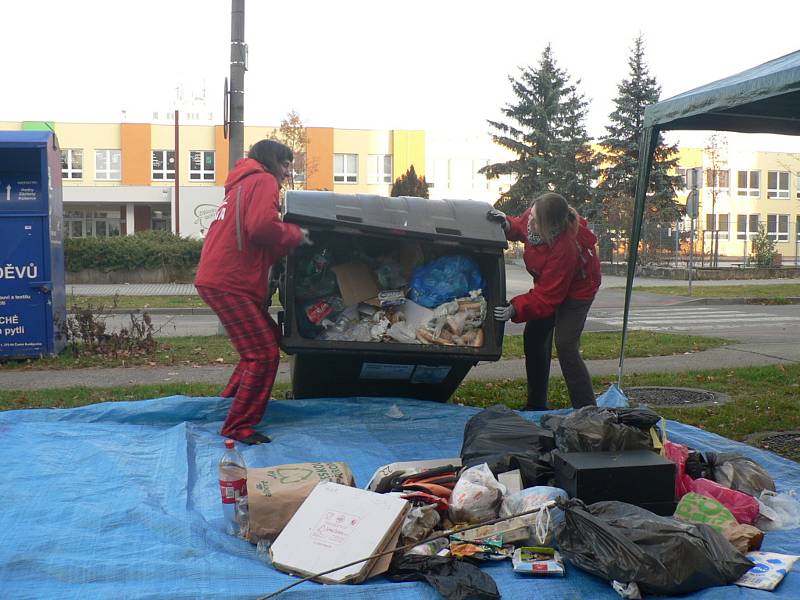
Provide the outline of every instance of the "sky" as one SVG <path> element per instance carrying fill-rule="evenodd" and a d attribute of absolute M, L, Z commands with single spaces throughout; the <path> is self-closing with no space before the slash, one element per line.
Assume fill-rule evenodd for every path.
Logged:
<path fill-rule="evenodd" d="M 245 37 L 249 51 L 245 88 L 245 122 L 250 125 L 275 125 L 291 110 L 298 112 L 306 126 L 371 129 L 420 129 L 475 134 L 489 131 L 485 120 L 499 118 L 501 107 L 513 100 L 509 76 L 515 77 L 523 66 L 536 66 L 548 42 L 558 64 L 575 80 L 591 104 L 587 124 L 590 136 L 603 136 L 619 83 L 629 74 L 628 62 L 635 37 L 644 36 L 646 63 L 662 88 L 662 99 L 727 76 L 798 49 L 797 15 L 787 0 L 764 0 L 747 4 L 702 0 L 656 3 L 626 0 L 545 2 L 501 0 L 478 2 L 470 0 L 294 0 L 283 2 L 247 0 L 245 14 Z M 66 122 L 119 122 L 124 109 L 130 117 L 170 109 L 177 88 L 205 90 L 208 101 L 221 123 L 223 80 L 229 75 L 231 2 L 227 0 L 103 0 L 29 0 L 25 2 L 3 2 L 0 12 L 3 92 L 0 98 L 0 120 L 52 120 Z M 777 150 L 800 150 L 796 138 L 758 137 Z M 670 141 L 697 144 L 703 134 L 673 134 Z"/>

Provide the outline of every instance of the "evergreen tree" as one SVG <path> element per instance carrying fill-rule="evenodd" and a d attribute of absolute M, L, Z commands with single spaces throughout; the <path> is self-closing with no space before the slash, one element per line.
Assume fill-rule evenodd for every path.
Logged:
<path fill-rule="evenodd" d="M 639 150 L 645 106 L 658 102 L 661 90 L 654 77 L 650 76 L 644 55 L 644 41 L 641 35 L 634 42 L 634 46 L 629 62 L 630 76 L 618 85 L 618 95 L 614 100 L 616 108 L 609 116 L 610 124 L 606 126 L 607 134 L 600 142 L 604 152 L 604 163 L 608 166 L 602 170 L 597 195 L 599 205 L 594 207 L 595 216 L 601 216 L 611 228 L 626 233 L 632 225 L 634 203 L 639 163 Z M 660 133 L 653 159 L 644 222 L 670 224 L 680 215 L 674 192 L 680 178 L 669 174 L 677 167 L 677 146 L 666 146 Z"/>
<path fill-rule="evenodd" d="M 390 195 L 393 197 L 404 196 L 411 196 L 425 198 L 429 198 L 428 187 L 424 176 L 418 178 L 413 165 L 411 165 L 407 172 L 396 179 L 392 187 Z"/>
<path fill-rule="evenodd" d="M 510 161 L 488 165 L 479 171 L 491 179 L 504 175 L 511 175 L 515 180 L 509 190 L 502 194 L 496 205 L 510 214 L 518 214 L 524 211 L 535 196 L 547 191 L 556 191 L 565 196 L 572 206 L 581 207 L 591 196 L 590 182 L 595 176 L 594 158 L 584 124 L 587 104 L 566 72 L 557 67 L 550 44 L 544 50 L 537 68 L 527 67 L 521 68 L 518 80 L 509 77 L 516 100 L 502 109 L 507 122 L 487 121 L 494 130 L 493 140 L 518 156 Z"/>

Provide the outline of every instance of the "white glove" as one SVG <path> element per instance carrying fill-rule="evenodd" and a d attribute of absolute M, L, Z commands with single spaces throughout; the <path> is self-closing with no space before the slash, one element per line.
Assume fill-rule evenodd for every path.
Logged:
<path fill-rule="evenodd" d="M 508 231 L 510 227 L 505 213 L 495 208 L 491 208 L 486 214 L 486 218 L 490 221 L 499 223 L 504 231 Z"/>
<path fill-rule="evenodd" d="M 313 245 L 313 241 L 311 240 L 309 231 L 305 228 L 300 228 L 300 230 L 302 234 L 302 238 L 300 243 L 301 247 L 303 245 Z"/>
<path fill-rule="evenodd" d="M 510 304 L 506 306 L 496 306 L 494 309 L 494 316 L 495 320 L 502 321 L 507 321 L 511 319 L 515 316 L 516 312 L 514 306 Z"/>

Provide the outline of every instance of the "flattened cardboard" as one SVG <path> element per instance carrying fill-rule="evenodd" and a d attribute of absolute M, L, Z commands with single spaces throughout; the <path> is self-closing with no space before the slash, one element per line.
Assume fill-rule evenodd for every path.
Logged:
<path fill-rule="evenodd" d="M 404 518 L 410 507 L 409 503 L 399 498 L 324 481 L 317 485 L 286 526 L 270 548 L 272 564 L 281 571 L 306 577 L 395 547 Z M 373 559 L 344 568 L 314 579 L 323 583 L 358 583 L 387 570 L 390 560 Z"/>
<path fill-rule="evenodd" d="M 372 272 L 365 263 L 358 261 L 333 266 L 332 269 L 336 275 L 338 285 L 345 306 L 352 306 L 361 302 L 376 303 L 379 289 Z"/>

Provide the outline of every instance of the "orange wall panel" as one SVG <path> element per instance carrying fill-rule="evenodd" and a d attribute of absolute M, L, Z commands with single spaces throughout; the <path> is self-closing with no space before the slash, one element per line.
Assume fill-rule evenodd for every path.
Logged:
<path fill-rule="evenodd" d="M 123 185 L 151 185 L 151 124 L 122 123 L 120 127 L 122 166 L 122 173 L 121 180 Z"/>
<path fill-rule="evenodd" d="M 323 128 L 311 127 L 306 129 L 308 140 L 308 190 L 333 190 L 333 128 Z"/>
<path fill-rule="evenodd" d="M 224 185 L 228 174 L 229 150 L 229 140 L 224 137 L 224 127 L 220 125 L 215 125 L 215 181 L 217 185 Z"/>

